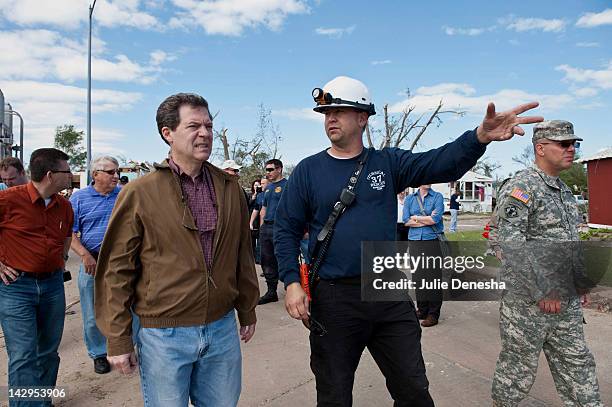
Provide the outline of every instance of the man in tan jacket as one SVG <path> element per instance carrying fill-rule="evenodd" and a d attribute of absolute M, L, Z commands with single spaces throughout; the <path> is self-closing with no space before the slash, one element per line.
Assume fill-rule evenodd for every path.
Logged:
<path fill-rule="evenodd" d="M 240 325 L 240 338 L 247 343 L 254 334 L 256 321 L 255 310 L 259 293 L 250 239 L 247 204 L 244 195 L 236 179 L 208 163 L 213 141 L 212 121 L 206 100 L 198 95 L 181 93 L 168 97 L 158 108 L 156 119 L 160 136 L 171 147 L 170 156 L 151 173 L 126 185 L 118 197 L 101 249 L 95 277 L 95 304 L 97 325 L 107 339 L 108 357 L 112 367 L 126 374 L 132 373 L 139 363 L 144 406 L 187 406 L 190 400 L 195 405 L 236 406 L 241 388 L 241 355 L 235 319 L 236 312 Z M 132 309 L 140 318 L 141 328 L 137 336 L 138 361 L 135 355 L 131 329 Z"/>

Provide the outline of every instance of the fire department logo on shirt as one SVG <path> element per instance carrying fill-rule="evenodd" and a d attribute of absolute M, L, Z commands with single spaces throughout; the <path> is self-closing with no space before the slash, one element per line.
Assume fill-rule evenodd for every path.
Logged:
<path fill-rule="evenodd" d="M 368 174 L 367 179 L 370 183 L 371 188 L 380 191 L 384 189 L 385 187 L 385 174 L 382 170 L 378 170 L 372 172 Z"/>

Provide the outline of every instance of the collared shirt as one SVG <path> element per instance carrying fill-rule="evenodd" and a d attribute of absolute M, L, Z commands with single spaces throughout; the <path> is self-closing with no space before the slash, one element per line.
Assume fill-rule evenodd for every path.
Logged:
<path fill-rule="evenodd" d="M 118 186 L 113 189 L 108 195 L 102 195 L 95 189 L 93 185 L 89 185 L 88 187 L 74 192 L 70 198 L 70 202 L 74 212 L 74 220 L 73 231 L 76 233 L 80 232 L 80 240 L 84 247 L 91 253 L 95 253 L 99 252 L 104 236 L 115 202 L 120 191 Z"/>
<path fill-rule="evenodd" d="M 217 216 L 216 197 L 214 187 L 208 170 L 203 165 L 200 173 L 194 179 L 182 171 L 174 161 L 170 158 L 168 161 L 170 167 L 174 173 L 178 175 L 180 182 L 183 195 L 187 199 L 187 203 L 197 226 L 199 230 L 201 244 L 206 264 L 209 269 L 212 265 L 212 250 L 214 234 L 217 222 Z"/>
<path fill-rule="evenodd" d="M 423 199 L 423 207 L 426 214 L 422 214 L 418 200 L 419 190 L 412 194 L 406 197 L 404 202 L 403 221 L 407 223 L 412 215 L 423 216 L 431 216 L 435 224 L 430 226 L 416 227 L 410 227 L 408 240 L 432 240 L 437 239 L 436 232 L 440 234 L 444 230 L 442 217 L 444 210 L 444 202 L 442 194 L 439 193 L 430 188 L 428 192 Z"/>
<path fill-rule="evenodd" d="M 18 270 L 30 272 L 51 272 L 65 266 L 63 256 L 65 239 L 72 235 L 73 213 L 70 203 L 64 198 L 57 194 L 52 195 L 48 206 L 30 181 L 28 184 L 14 187 L 0 192 L 0 261 L 6 265 Z"/>

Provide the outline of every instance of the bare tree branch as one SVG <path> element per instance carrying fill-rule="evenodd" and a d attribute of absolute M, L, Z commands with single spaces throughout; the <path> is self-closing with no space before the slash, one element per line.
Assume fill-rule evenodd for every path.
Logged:
<path fill-rule="evenodd" d="M 437 107 L 432 114 L 426 124 L 422 127 L 420 131 L 417 135 L 413 140 L 410 147 L 410 150 L 414 149 L 414 148 L 420 139 L 427 129 L 427 128 L 432 122 L 436 117 L 442 106 L 443 104 L 441 99 Z"/>
<path fill-rule="evenodd" d="M 385 137 L 383 141 L 381 149 L 382 148 L 387 147 L 390 145 L 393 127 L 396 127 L 391 125 L 390 125 L 389 121 L 388 108 L 388 104 L 385 104 L 383 109 L 384 111 L 385 134 Z"/>
<path fill-rule="evenodd" d="M 410 106 L 408 109 L 403 111 L 402 114 L 401 124 L 398 136 L 396 139 L 394 146 L 398 148 L 401 143 L 407 136 L 414 127 L 414 123 L 413 125 L 409 127 L 407 131 L 405 130 L 406 126 L 406 122 L 408 121 L 408 118 L 411 113 L 415 108 L 414 106 Z"/>

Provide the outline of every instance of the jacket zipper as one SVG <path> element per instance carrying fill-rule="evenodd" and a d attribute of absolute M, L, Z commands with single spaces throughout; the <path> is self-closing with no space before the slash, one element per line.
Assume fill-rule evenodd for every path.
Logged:
<path fill-rule="evenodd" d="M 188 208 L 188 205 L 185 199 L 182 189 L 180 180 L 171 168 L 168 168 L 172 175 L 175 181 L 175 187 L 178 188 L 178 192 L 180 193 L 181 201 L 185 212 Z M 207 266 L 203 251 L 201 251 L 201 260 L 204 267 L 206 271 L 207 276 L 207 280 L 211 283 L 214 288 L 217 289 L 217 287 L 212 277 L 212 262 L 210 268 Z M 214 258 L 215 236 L 213 242 L 213 257 L 212 261 L 214 262 Z M 200 238 L 198 234 L 197 238 L 199 243 Z M 199 230 L 194 231 L 199 234 Z M 216 229 L 215 234 L 216 236 Z"/>

